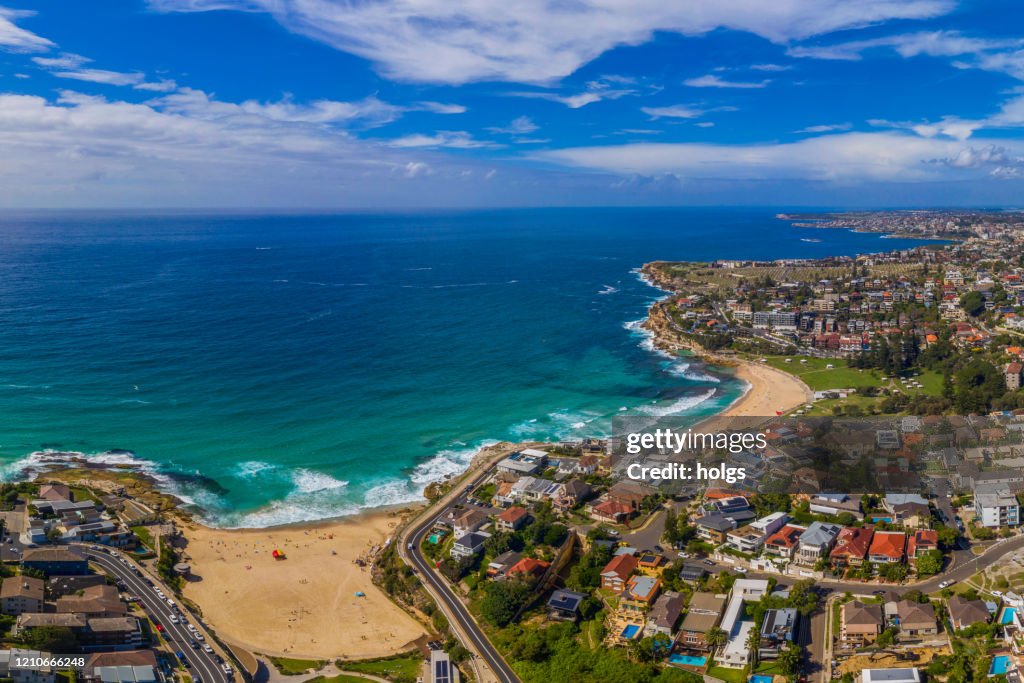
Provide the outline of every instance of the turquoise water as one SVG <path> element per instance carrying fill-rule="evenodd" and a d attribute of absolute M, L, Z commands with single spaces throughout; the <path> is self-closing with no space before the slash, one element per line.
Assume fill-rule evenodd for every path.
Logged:
<path fill-rule="evenodd" d="M 1016 608 L 1010 607 L 1006 607 L 1001 614 L 1000 623 L 1004 625 L 1013 623 Z"/>
<path fill-rule="evenodd" d="M 989 672 L 989 676 L 1005 674 L 1009 668 L 1010 662 L 1010 658 L 1005 655 L 999 655 L 994 657 L 991 664 Z"/>
<path fill-rule="evenodd" d="M 774 677 L 763 675 L 753 675 L 748 679 L 749 683 L 772 683 Z"/>
<path fill-rule="evenodd" d="M 637 325 L 660 292 L 639 281 L 634 269 L 649 260 L 818 256 L 887 250 L 917 243 L 855 233 L 791 228 L 766 210 L 684 209 L 560 209 L 403 215 L 281 216 L 78 214 L 0 214 L 0 456 L 7 478 L 44 464 L 58 452 L 143 466 L 201 509 L 206 521 L 225 526 L 261 526 L 322 518 L 418 499 L 425 483 L 462 470 L 477 447 L 491 440 L 560 438 L 606 433 L 612 416 L 623 410 L 705 416 L 738 398 L 743 388 L 725 372 L 653 353 Z"/>
<path fill-rule="evenodd" d="M 873 522 L 880 522 L 891 523 L 893 518 L 889 517 L 872 517 L 871 520 Z"/>
<path fill-rule="evenodd" d="M 698 656 L 673 654 L 669 658 L 670 663 L 686 665 L 693 667 L 702 667 L 706 664 L 707 658 L 706 656 Z"/>
<path fill-rule="evenodd" d="M 623 630 L 621 634 L 622 638 L 627 639 L 632 639 L 639 633 L 640 629 L 639 625 L 632 624 L 628 624 Z"/>

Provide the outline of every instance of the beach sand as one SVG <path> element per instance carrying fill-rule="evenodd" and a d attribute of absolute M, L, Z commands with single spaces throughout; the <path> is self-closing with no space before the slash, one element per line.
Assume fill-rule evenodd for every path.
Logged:
<path fill-rule="evenodd" d="M 719 415 L 723 417 L 774 417 L 777 411 L 785 412 L 813 400 L 813 394 L 803 382 L 794 376 L 766 365 L 743 361 L 735 366 L 735 376 L 751 385 L 747 392 Z"/>
<path fill-rule="evenodd" d="M 425 633 L 423 626 L 389 600 L 372 582 L 369 568 L 359 567 L 353 562 L 392 534 L 400 518 L 387 510 L 335 521 L 297 526 L 247 530 L 222 530 L 189 523 L 181 527 L 187 540 L 186 553 L 196 579 L 188 583 L 183 594 L 201 606 L 205 618 L 225 641 L 256 653 L 303 658 L 366 658 L 384 656 L 408 649 L 413 641 Z M 275 548 L 285 553 L 287 559 L 275 560 L 271 554 Z"/>

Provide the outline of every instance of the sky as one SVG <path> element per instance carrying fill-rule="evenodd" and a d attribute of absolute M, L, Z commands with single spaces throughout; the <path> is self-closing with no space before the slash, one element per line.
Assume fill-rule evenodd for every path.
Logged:
<path fill-rule="evenodd" d="M 49 0 L 0 0 L 0 208 L 120 208 L 379 209 L 578 205 L 977 206 L 1020 207 L 1024 188 L 1024 4 L 1016 0 L 715 0 Z"/>

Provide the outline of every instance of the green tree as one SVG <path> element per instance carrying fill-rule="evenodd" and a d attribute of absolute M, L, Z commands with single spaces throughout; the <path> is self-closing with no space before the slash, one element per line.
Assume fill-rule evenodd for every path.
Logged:
<path fill-rule="evenodd" d="M 521 609 L 530 599 L 533 595 L 533 586 L 531 582 L 512 579 L 498 582 L 490 582 L 486 585 L 484 597 L 481 601 L 479 606 L 481 614 L 487 621 L 496 626 L 503 627 L 511 623 Z"/>
<path fill-rule="evenodd" d="M 77 651 L 77 641 L 71 629 L 61 626 L 42 626 L 29 629 L 24 633 L 23 640 L 32 649 L 53 653 L 65 653 Z"/>
<path fill-rule="evenodd" d="M 917 575 L 921 578 L 925 578 L 937 574 L 942 570 L 943 558 L 941 551 L 936 549 L 928 551 L 924 556 L 918 558 L 916 562 Z"/>
<path fill-rule="evenodd" d="M 780 666 L 785 674 L 791 676 L 797 673 L 801 666 L 803 659 L 803 652 L 801 646 L 793 642 L 788 642 L 779 654 L 778 662 Z"/>
<path fill-rule="evenodd" d="M 959 303 L 961 307 L 966 313 L 972 317 L 978 317 L 984 310 L 984 297 L 979 291 L 970 291 L 961 296 Z"/>
<path fill-rule="evenodd" d="M 724 645 L 728 639 L 728 634 L 722 629 L 718 627 L 714 627 L 705 633 L 705 640 L 708 647 L 714 650 Z"/>

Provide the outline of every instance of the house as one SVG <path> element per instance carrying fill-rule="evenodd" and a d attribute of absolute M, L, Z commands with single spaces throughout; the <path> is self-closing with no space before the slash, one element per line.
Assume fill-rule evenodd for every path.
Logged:
<path fill-rule="evenodd" d="M 53 502 L 57 501 L 70 502 L 74 502 L 74 496 L 69 486 L 62 484 L 42 484 L 39 489 L 39 499 Z"/>
<path fill-rule="evenodd" d="M 896 506 L 902 505 L 908 503 L 915 503 L 926 506 L 928 505 L 928 500 L 918 494 L 896 493 L 886 493 L 882 501 L 882 505 L 885 510 L 892 513 Z"/>
<path fill-rule="evenodd" d="M 860 507 L 860 496 L 855 497 L 844 493 L 819 493 L 809 499 L 809 510 L 814 513 L 835 516 L 845 513 L 850 515 L 859 520 L 864 519 Z"/>
<path fill-rule="evenodd" d="M 617 482 L 607 491 L 607 499 L 623 504 L 628 505 L 634 512 L 639 511 L 643 500 L 657 493 L 657 489 L 642 483 L 633 481 L 626 480 Z"/>
<path fill-rule="evenodd" d="M 562 511 L 565 512 L 590 499 L 594 495 L 594 491 L 592 487 L 586 483 L 578 479 L 574 479 L 562 485 L 561 490 L 558 496 L 554 501 L 554 505 Z"/>
<path fill-rule="evenodd" d="M 506 574 L 510 578 L 514 577 L 538 579 L 542 577 L 551 563 L 527 557 L 521 559 L 514 565 L 508 569 Z"/>
<path fill-rule="evenodd" d="M 44 581 L 38 578 L 23 575 L 4 578 L 0 592 L 0 613 L 7 615 L 16 616 L 27 612 L 34 613 L 43 612 L 45 589 Z"/>
<path fill-rule="evenodd" d="M 459 537 L 455 542 L 450 551 L 452 557 L 460 559 L 477 555 L 483 550 L 484 543 L 490 535 L 480 532 L 472 532 Z"/>
<path fill-rule="evenodd" d="M 509 569 L 521 560 L 521 553 L 513 551 L 507 551 L 495 557 L 489 562 L 486 572 L 488 577 L 496 579 L 501 579 L 506 577 Z"/>
<path fill-rule="evenodd" d="M 660 576 L 663 568 L 667 563 L 664 557 L 659 554 L 652 551 L 644 551 L 637 559 L 638 569 L 640 572 L 650 576 Z"/>
<path fill-rule="evenodd" d="M 679 578 L 687 582 L 696 582 L 701 580 L 707 572 L 705 567 L 702 564 L 686 562 L 680 571 Z"/>
<path fill-rule="evenodd" d="M 1021 388 L 1022 369 L 1024 371 L 1024 365 L 1018 362 L 1012 362 L 1007 365 L 1004 370 L 1004 379 L 1008 390 L 1015 391 Z"/>
<path fill-rule="evenodd" d="M 460 672 L 452 663 L 447 653 L 442 650 L 436 649 L 431 649 L 428 667 L 428 676 L 425 683 L 460 683 Z"/>
<path fill-rule="evenodd" d="M 502 531 L 513 532 L 519 529 L 526 524 L 529 518 L 529 513 L 525 508 L 517 506 L 511 506 L 496 516 L 496 527 Z"/>
<path fill-rule="evenodd" d="M 894 522 L 901 525 L 906 528 L 912 529 L 927 528 L 931 526 L 931 511 L 928 505 L 915 502 L 908 502 L 894 505 L 892 510 Z"/>
<path fill-rule="evenodd" d="M 637 562 L 635 557 L 627 554 L 614 556 L 603 569 L 601 575 L 601 588 L 604 589 L 620 592 L 625 589 L 627 580 L 637 570 Z"/>
<path fill-rule="evenodd" d="M 755 515 L 751 509 L 727 514 L 715 513 L 698 518 L 694 523 L 698 537 L 714 544 L 725 543 L 728 531 L 733 530 L 754 519 Z"/>
<path fill-rule="evenodd" d="M 499 473 L 507 473 L 521 475 L 531 475 L 535 474 L 543 469 L 547 466 L 548 456 L 547 452 L 535 449 L 525 449 L 522 451 L 511 455 L 499 462 L 496 468 Z"/>
<path fill-rule="evenodd" d="M 580 616 L 580 607 L 583 600 L 587 597 L 585 594 L 565 589 L 556 589 L 547 602 L 548 614 L 550 619 L 574 621 Z"/>
<path fill-rule="evenodd" d="M 47 593 L 50 599 L 54 600 L 64 596 L 78 593 L 92 586 L 102 585 L 106 583 L 104 575 L 94 574 L 78 576 L 51 576 L 46 581 L 46 587 Z"/>
<path fill-rule="evenodd" d="M 130 616 L 108 618 L 104 617 L 87 619 L 87 629 L 77 635 L 80 645 L 84 651 L 93 651 L 131 647 L 136 648 L 143 644 L 143 635 L 138 618 Z"/>
<path fill-rule="evenodd" d="M 71 550 L 63 548 L 37 548 L 26 550 L 22 556 L 21 567 L 41 572 L 45 575 L 81 575 L 88 574 L 88 563 L 85 557 Z"/>
<path fill-rule="evenodd" d="M 632 576 L 627 583 L 625 589 L 620 595 L 620 609 L 642 612 L 646 612 L 651 607 L 661 588 L 661 580 L 656 578 L 642 575 Z"/>
<path fill-rule="evenodd" d="M 934 608 L 931 602 L 922 603 L 906 600 L 902 600 L 896 603 L 896 613 L 898 620 L 901 640 L 912 639 L 919 639 L 923 637 L 936 635 L 939 631 Z"/>
<path fill-rule="evenodd" d="M 789 518 L 785 512 L 776 512 L 726 533 L 726 543 L 737 550 L 753 555 L 759 551 L 767 537 L 775 533 L 785 525 Z"/>
<path fill-rule="evenodd" d="M 677 642 L 687 649 L 706 651 L 708 647 L 706 640 L 706 633 L 718 625 L 722 610 L 726 602 L 725 598 L 706 592 L 694 592 L 691 597 L 688 611 L 681 624 L 677 638 Z"/>
<path fill-rule="evenodd" d="M 794 552 L 798 546 L 799 540 L 806 529 L 800 526 L 788 524 L 777 532 L 766 539 L 764 545 L 765 553 L 788 559 L 792 559 Z"/>
<path fill-rule="evenodd" d="M 859 683 L 921 683 L 921 678 L 917 668 L 894 668 L 890 669 L 862 669 Z"/>
<path fill-rule="evenodd" d="M 461 514 L 454 520 L 453 527 L 454 534 L 458 537 L 477 531 L 488 521 L 488 516 L 482 511 L 475 509 L 469 509 Z"/>
<path fill-rule="evenodd" d="M 13 683 L 54 683 L 56 679 L 56 667 L 45 663 L 53 660 L 53 654 L 39 651 L 14 648 L 9 650 L 0 650 L 0 677 Z M 40 660 L 40 666 L 34 667 L 18 666 L 18 662 L 25 660 Z"/>
<path fill-rule="evenodd" d="M 947 604 L 950 623 L 956 632 L 979 623 L 988 623 L 991 616 L 984 602 L 980 600 L 967 600 L 958 595 L 953 595 L 947 600 Z"/>
<path fill-rule="evenodd" d="M 907 538 L 905 532 L 889 531 L 876 531 L 869 547 L 867 559 L 873 563 L 898 563 L 903 561 Z"/>
<path fill-rule="evenodd" d="M 839 525 L 815 521 L 810 524 L 804 532 L 800 535 L 796 557 L 796 561 L 808 565 L 813 565 L 820 559 L 827 557 L 841 530 Z"/>
<path fill-rule="evenodd" d="M 797 618 L 798 614 L 795 608 L 766 609 L 761 628 L 761 639 L 758 648 L 758 658 L 763 659 L 776 659 L 786 643 L 794 641 Z"/>
<path fill-rule="evenodd" d="M 1019 506 L 1016 497 L 1005 487 L 991 488 L 987 486 L 983 489 L 976 485 L 974 498 L 976 521 L 982 526 L 990 528 L 1009 527 L 1019 526 L 1020 521 Z"/>
<path fill-rule="evenodd" d="M 715 658 L 718 664 L 727 668 L 741 669 L 747 666 L 750 661 L 749 634 L 756 626 L 753 621 L 743 619 L 745 601 L 758 600 L 768 592 L 768 580 L 738 579 L 734 582 L 730 598 L 722 617 L 721 627 L 728 637 L 726 644 L 720 648 Z"/>
<path fill-rule="evenodd" d="M 102 683 L 158 683 L 159 679 L 154 666 L 102 666 L 93 668 L 93 678 Z"/>
<path fill-rule="evenodd" d="M 840 612 L 840 639 L 846 646 L 861 647 L 872 644 L 883 629 L 883 615 L 882 606 L 877 604 L 866 604 L 856 600 L 842 605 Z"/>
<path fill-rule="evenodd" d="M 589 514 L 595 520 L 601 522 L 616 523 L 620 523 L 629 518 L 635 513 L 632 507 L 627 504 L 611 500 L 605 500 L 596 502 L 589 506 Z"/>
<path fill-rule="evenodd" d="M 644 632 L 645 636 L 653 636 L 657 634 L 662 634 L 671 638 L 682 611 L 684 600 L 682 594 L 674 591 L 668 591 L 657 597 L 651 608 L 646 621 Z"/>
<path fill-rule="evenodd" d="M 926 555 L 933 550 L 937 550 L 939 545 L 938 540 L 938 531 L 927 529 L 918 529 L 910 536 L 907 547 L 907 557 L 909 562 L 915 563 L 917 559 Z"/>
<path fill-rule="evenodd" d="M 852 566 L 860 566 L 866 557 L 875 532 L 873 527 L 844 527 L 837 537 L 836 544 L 830 554 L 830 558 L 835 566 L 839 567 Z"/>
<path fill-rule="evenodd" d="M 77 613 L 84 614 L 90 617 L 119 617 L 127 614 L 127 605 L 120 600 L 118 589 L 112 585 L 102 584 L 84 589 L 80 594 L 69 595 L 58 598 L 55 604 L 55 612 L 60 613 Z"/>
<path fill-rule="evenodd" d="M 736 495 L 714 500 L 711 505 L 711 509 L 715 512 L 725 514 L 750 510 L 750 504 L 746 497 L 739 495 Z"/>

